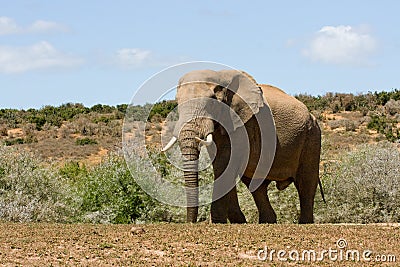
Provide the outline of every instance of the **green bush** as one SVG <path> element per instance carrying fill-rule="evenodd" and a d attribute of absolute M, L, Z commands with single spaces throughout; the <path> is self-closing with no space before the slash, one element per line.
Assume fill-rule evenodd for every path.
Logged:
<path fill-rule="evenodd" d="M 83 138 L 81 139 L 77 139 L 76 141 L 76 145 L 84 146 L 85 145 L 94 145 L 99 143 L 95 140 L 90 138 Z"/>
<path fill-rule="evenodd" d="M 96 112 L 101 114 L 105 114 L 112 113 L 116 110 L 116 108 L 108 105 L 97 104 L 90 108 L 91 113 L 92 112 Z"/>
<path fill-rule="evenodd" d="M 82 164 L 78 164 L 80 163 L 76 161 L 72 161 L 65 163 L 59 170 L 59 174 L 67 178 L 72 181 L 75 181 L 81 177 L 87 175 L 87 171 L 88 173 L 86 166 Z"/>
<path fill-rule="evenodd" d="M 166 118 L 170 112 L 174 110 L 177 106 L 177 102 L 173 100 L 168 101 L 164 100 L 164 101 L 154 104 L 150 112 L 148 120 L 150 121 L 154 121 L 151 119 L 156 116 L 160 118 Z"/>
<path fill-rule="evenodd" d="M 386 139 L 391 142 L 395 142 L 400 139 L 400 133 L 398 129 L 397 128 L 397 121 L 389 118 L 383 115 L 380 116 L 376 115 L 372 115 L 371 117 L 371 121 L 368 123 L 367 128 L 370 129 L 374 129 L 379 133 L 385 135 Z"/>
<path fill-rule="evenodd" d="M 94 167 L 88 171 L 86 175 L 81 176 L 77 184 L 77 192 L 80 196 L 82 200 L 82 204 L 80 210 L 83 221 L 102 223 L 132 223 L 140 217 L 147 207 L 153 205 L 153 200 L 145 194 L 135 182 L 126 166 L 124 159 L 116 155 L 112 155 L 99 165 Z"/>
<path fill-rule="evenodd" d="M 125 114 L 126 110 L 127 110 L 128 106 L 127 104 L 119 104 L 121 105 L 117 105 L 116 107 L 118 111 L 124 114 Z"/>
<path fill-rule="evenodd" d="M 16 138 L 14 139 L 8 139 L 4 141 L 4 144 L 7 146 L 12 146 L 18 144 L 24 144 L 25 142 L 26 141 L 22 138 Z"/>
<path fill-rule="evenodd" d="M 99 116 L 101 117 L 96 117 L 93 121 L 93 123 L 97 123 L 95 124 L 101 123 L 108 124 L 111 120 L 112 122 L 113 118 L 105 116 Z"/>

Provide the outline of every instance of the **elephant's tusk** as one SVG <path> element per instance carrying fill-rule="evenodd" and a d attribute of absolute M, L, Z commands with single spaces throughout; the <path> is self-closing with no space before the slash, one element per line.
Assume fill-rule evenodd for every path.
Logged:
<path fill-rule="evenodd" d="M 208 134 L 206 138 L 206 140 L 203 140 L 198 137 L 195 137 L 195 138 L 200 144 L 205 146 L 209 146 L 213 143 L 213 139 L 212 134 Z"/>
<path fill-rule="evenodd" d="M 169 142 L 161 151 L 164 152 L 168 151 L 172 146 L 176 143 L 177 139 L 174 135 Z"/>

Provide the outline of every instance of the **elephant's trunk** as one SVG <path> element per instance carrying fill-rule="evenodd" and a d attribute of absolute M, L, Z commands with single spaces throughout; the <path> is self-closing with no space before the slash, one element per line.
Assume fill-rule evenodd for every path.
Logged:
<path fill-rule="evenodd" d="M 185 169 L 184 174 L 186 190 L 187 204 L 187 222 L 195 223 L 197 221 L 198 211 L 198 200 L 199 196 L 198 185 L 198 172 L 197 170 L 198 166 L 197 161 L 188 161 L 184 162 L 184 167 Z"/>
<path fill-rule="evenodd" d="M 198 200 L 199 196 L 198 185 L 198 165 L 199 153 L 198 144 L 195 140 L 194 136 L 188 137 L 188 135 L 192 135 L 194 133 L 190 131 L 185 131 L 180 134 L 186 137 L 182 138 L 180 144 L 182 155 L 184 159 L 184 175 L 186 191 L 187 205 L 187 222 L 191 222 L 193 223 L 197 221 L 198 211 Z"/>
<path fill-rule="evenodd" d="M 214 129 L 214 125 L 212 120 L 208 118 L 203 118 L 194 118 L 187 123 L 183 123 L 186 119 L 182 121 L 181 117 L 177 124 L 179 126 L 175 130 L 179 140 L 180 147 L 184 162 L 184 175 L 186 191 L 187 207 L 187 222 L 191 222 L 193 223 L 197 221 L 199 200 L 199 188 L 198 163 L 201 145 L 209 145 L 212 141 L 212 137 L 207 135 L 212 133 Z M 195 109 L 191 111 L 194 114 L 201 114 L 201 111 Z M 180 113 L 184 114 L 189 113 L 181 110 Z M 183 129 L 179 129 L 181 124 Z"/>

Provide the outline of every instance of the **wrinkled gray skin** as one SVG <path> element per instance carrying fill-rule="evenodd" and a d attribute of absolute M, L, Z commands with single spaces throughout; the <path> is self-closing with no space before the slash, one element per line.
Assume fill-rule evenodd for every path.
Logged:
<path fill-rule="evenodd" d="M 313 212 L 314 198 L 319 179 L 319 168 L 321 141 L 321 131 L 315 119 L 309 112 L 304 104 L 275 87 L 267 85 L 260 85 L 247 73 L 232 70 L 220 71 L 201 70 L 188 73 L 181 78 L 177 90 L 177 99 L 180 115 L 175 133 L 178 139 L 182 155 L 186 161 L 184 174 L 188 206 L 187 211 L 187 222 L 196 222 L 198 213 L 198 173 L 196 169 L 196 161 L 199 157 L 199 142 L 194 137 L 205 139 L 208 134 L 212 134 L 216 149 L 213 165 L 215 179 L 224 179 L 232 182 L 230 190 L 222 196 L 217 196 L 221 188 L 214 187 L 213 200 L 211 207 L 211 219 L 213 223 L 224 223 L 228 220 L 232 223 L 245 223 L 246 219 L 239 207 L 236 189 L 234 182 L 238 174 L 242 180 L 249 188 L 252 179 L 258 179 L 258 188 L 252 194 L 259 212 L 259 223 L 276 223 L 276 215 L 269 201 L 267 193 L 267 186 L 272 181 L 276 181 L 277 189 L 284 190 L 290 183 L 294 182 L 299 195 L 301 210 L 299 223 L 313 223 Z M 262 142 L 268 142 L 272 140 L 263 140 L 259 125 L 268 120 L 269 107 L 272 113 L 276 128 L 276 151 L 270 171 L 262 177 L 255 177 L 257 164 L 267 164 L 268 157 L 263 157 L 260 147 Z M 239 116 L 243 123 L 241 126 L 233 117 L 231 124 L 224 122 L 224 127 L 213 118 L 219 113 L 214 111 L 212 100 L 217 100 L 230 106 Z M 245 130 L 250 141 L 250 151 L 238 152 L 231 152 L 234 140 L 229 138 L 242 132 L 237 140 L 241 140 L 241 136 L 246 139 Z M 248 164 L 239 168 L 233 169 L 229 165 L 229 161 L 233 158 L 238 162 L 242 160 Z M 267 115 L 256 116 L 263 108 L 267 109 Z M 197 104 L 192 100 L 197 98 L 203 98 Z M 196 118 L 196 114 L 202 114 L 201 118 Z M 209 118 L 205 118 L 203 114 L 210 114 Z M 189 105 L 184 103 L 190 100 Z"/>

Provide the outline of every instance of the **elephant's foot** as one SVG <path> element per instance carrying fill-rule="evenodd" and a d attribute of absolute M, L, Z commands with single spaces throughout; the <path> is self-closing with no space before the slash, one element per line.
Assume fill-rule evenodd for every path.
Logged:
<path fill-rule="evenodd" d="M 300 212 L 299 223 L 302 224 L 307 224 L 314 223 L 313 208 L 313 200 L 308 199 L 300 198 Z"/>
<path fill-rule="evenodd" d="M 214 223 L 227 223 L 228 215 L 228 210 L 223 200 L 224 199 L 220 199 L 215 201 L 211 203 L 211 222 Z"/>
<path fill-rule="evenodd" d="M 264 212 L 260 212 L 259 215 L 259 223 L 262 224 L 273 224 L 277 223 L 277 217 L 275 212 L 273 211 L 275 210 L 271 210 Z"/>
<path fill-rule="evenodd" d="M 231 223 L 239 223 L 237 224 L 247 223 L 246 219 L 242 211 L 239 209 L 240 210 L 230 211 L 228 213 L 228 218 L 230 222 Z"/>
<path fill-rule="evenodd" d="M 314 219 L 312 214 L 310 215 L 302 215 L 301 213 L 299 220 L 299 224 L 310 224 L 314 223 Z"/>
<path fill-rule="evenodd" d="M 312 220 L 306 219 L 308 220 L 303 219 L 299 219 L 299 224 L 312 224 L 315 222 Z"/>
<path fill-rule="evenodd" d="M 211 223 L 222 224 L 226 224 L 228 219 L 227 217 L 223 216 L 220 215 L 222 214 L 216 213 L 211 211 Z"/>
<path fill-rule="evenodd" d="M 212 217 L 211 218 L 211 223 L 216 224 L 226 224 L 227 222 L 226 218 L 225 220 L 218 218 L 217 219 Z"/>

